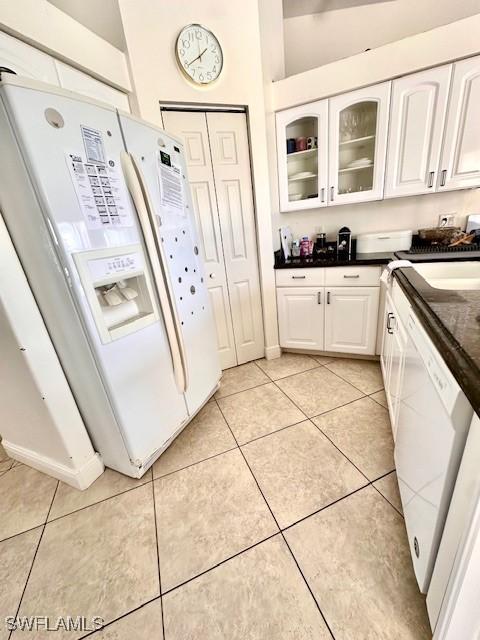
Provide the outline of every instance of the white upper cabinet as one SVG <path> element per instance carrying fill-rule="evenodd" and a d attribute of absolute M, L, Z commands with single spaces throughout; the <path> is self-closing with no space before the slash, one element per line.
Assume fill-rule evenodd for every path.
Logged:
<path fill-rule="evenodd" d="M 480 186 L 480 180 L 480 56 L 454 63 L 452 87 L 449 104 L 440 174 L 438 180 L 438 190 L 456 189 Z"/>
<path fill-rule="evenodd" d="M 279 184 L 280 210 L 284 212 L 326 206 L 327 202 L 328 130 L 328 100 L 323 100 L 301 106 L 278 113 L 276 119 Z"/>
<path fill-rule="evenodd" d="M 0 66 L 10 69 L 20 76 L 48 83 L 59 86 L 59 82 L 55 65 L 54 59 L 48 55 L 21 41 L 0 31 Z"/>
<path fill-rule="evenodd" d="M 329 204 L 341 204 L 377 200 L 383 197 L 388 120 L 391 82 L 387 82 L 334 97 L 329 100 Z"/>
<path fill-rule="evenodd" d="M 392 84 L 392 97 L 385 188 L 385 197 L 408 196 L 436 191 L 442 139 L 445 122 L 448 94 L 451 76 L 452 64 L 396 79 Z"/>

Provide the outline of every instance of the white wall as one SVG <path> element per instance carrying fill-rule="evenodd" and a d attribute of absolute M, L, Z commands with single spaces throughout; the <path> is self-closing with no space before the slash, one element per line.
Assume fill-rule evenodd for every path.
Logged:
<path fill-rule="evenodd" d="M 460 20 L 447 25 L 388 44 L 378 48 L 288 77 L 273 84 L 273 103 L 276 111 L 383 81 L 389 79 L 480 53 L 480 14 Z"/>
<path fill-rule="evenodd" d="M 272 268 L 271 209 L 265 116 L 264 89 L 258 4 L 257 0 L 227 3 L 216 0 L 204 0 L 200 3 L 189 0 L 178 0 L 169 3 L 149 0 L 120 0 L 119 4 L 137 102 L 140 116 L 161 126 L 159 103 L 167 102 L 226 105 L 238 105 L 247 107 L 251 142 L 252 172 L 257 219 L 258 243 L 266 344 L 274 350 L 278 344 L 274 276 Z M 174 51 L 175 41 L 181 28 L 193 22 L 202 24 L 214 32 L 222 45 L 224 56 L 224 67 L 220 78 L 213 86 L 198 87 L 187 81 L 177 67 Z"/>
<path fill-rule="evenodd" d="M 456 223 L 461 226 L 465 225 L 466 215 L 473 213 L 480 213 L 480 188 L 470 190 L 456 191 L 427 195 L 397 198 L 374 202 L 343 205 L 290 213 L 275 213 L 272 217 L 273 234 L 275 248 L 279 248 L 278 230 L 281 225 L 289 225 L 297 238 L 307 234 L 314 239 L 314 234 L 321 230 L 327 233 L 330 240 L 335 240 L 337 231 L 343 226 L 349 227 L 355 237 L 360 233 L 406 229 L 418 230 L 420 228 L 437 225 L 439 214 L 455 213 Z"/>
<path fill-rule="evenodd" d="M 473 15 L 480 12 L 480 0 L 390 0 L 333 10 L 326 10 L 318 13 L 288 18 L 284 22 L 285 52 L 286 75 L 290 76 L 370 49 Z"/>
<path fill-rule="evenodd" d="M 126 57 L 123 53 L 72 18 L 45 0 L 0 0 L 0 29 L 49 54 L 72 65 L 85 72 L 124 91 L 131 91 L 131 86 Z"/>

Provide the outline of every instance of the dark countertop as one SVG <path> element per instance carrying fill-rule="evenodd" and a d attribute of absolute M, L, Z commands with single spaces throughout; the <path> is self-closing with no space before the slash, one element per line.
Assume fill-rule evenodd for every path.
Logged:
<path fill-rule="evenodd" d="M 392 252 L 383 253 L 353 254 L 351 260 L 326 259 L 308 258 L 295 258 L 283 263 L 276 263 L 273 268 L 277 269 L 304 268 L 347 266 L 370 265 L 375 265 L 388 264 L 391 260 L 395 259 Z"/>
<path fill-rule="evenodd" d="M 437 289 L 430 286 L 412 267 L 394 270 L 394 276 L 409 300 L 416 315 L 467 397 L 475 412 L 480 416 L 480 290 L 462 290 L 458 291 Z"/>

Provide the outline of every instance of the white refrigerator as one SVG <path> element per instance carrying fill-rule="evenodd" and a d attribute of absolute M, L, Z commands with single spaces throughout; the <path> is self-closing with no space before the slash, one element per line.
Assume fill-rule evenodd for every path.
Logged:
<path fill-rule="evenodd" d="M 0 84 L 0 209 L 17 254 L 94 447 L 107 466 L 134 477 L 140 477 L 216 390 L 220 376 L 213 316 L 208 295 L 181 143 L 160 129 L 104 105 L 58 88 L 2 73 Z"/>

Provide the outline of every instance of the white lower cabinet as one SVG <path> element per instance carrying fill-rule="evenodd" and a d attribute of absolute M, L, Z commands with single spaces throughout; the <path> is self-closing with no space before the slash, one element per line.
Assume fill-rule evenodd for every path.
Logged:
<path fill-rule="evenodd" d="M 387 294 L 383 321 L 384 331 L 381 356 L 381 364 L 384 381 L 385 391 L 388 404 L 393 435 L 395 440 L 397 427 L 398 413 L 400 402 L 400 394 L 404 368 L 407 336 L 399 315 L 389 294 Z"/>
<path fill-rule="evenodd" d="M 324 291 L 323 287 L 318 288 L 298 287 L 285 287 L 277 288 L 277 297 L 279 321 L 280 345 L 286 348 L 324 350 Z"/>
<path fill-rule="evenodd" d="M 284 348 L 366 355 L 375 355 L 379 298 L 379 287 L 380 267 L 357 267 L 352 272 L 352 267 L 332 267 L 327 269 L 307 269 L 308 273 L 297 269 L 277 271 L 276 275 L 280 346 Z M 344 283 L 350 286 L 327 286 L 331 283 Z M 314 282 L 326 284 L 322 286 L 312 286 Z M 360 286 L 367 283 L 371 286 Z M 358 282 L 356 286 L 351 282 Z"/>
<path fill-rule="evenodd" d="M 375 351 L 379 297 L 379 286 L 375 287 L 338 287 L 326 289 L 325 322 L 325 345 L 324 350 L 345 353 L 369 355 L 373 355 Z"/>

